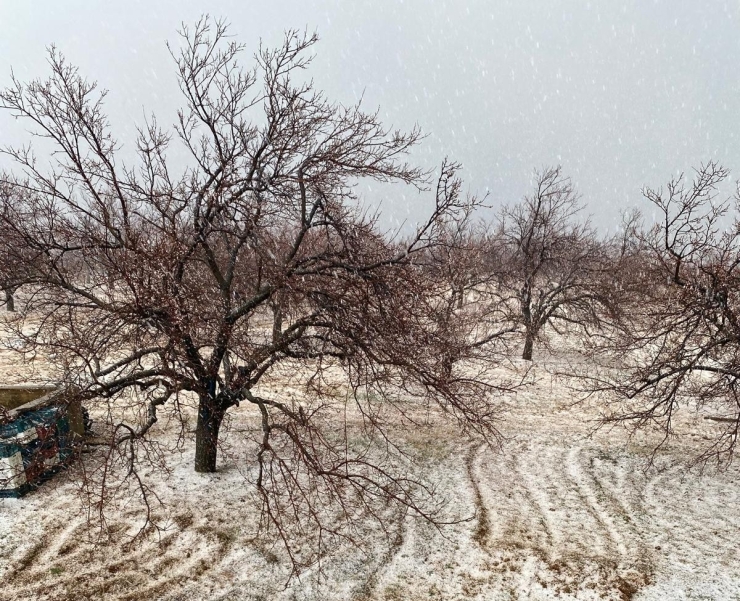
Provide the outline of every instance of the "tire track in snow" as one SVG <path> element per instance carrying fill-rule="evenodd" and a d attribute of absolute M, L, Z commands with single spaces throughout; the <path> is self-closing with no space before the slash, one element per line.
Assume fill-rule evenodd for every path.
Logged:
<path fill-rule="evenodd" d="M 466 463 L 467 476 L 473 494 L 476 516 L 476 526 L 472 537 L 474 541 L 484 549 L 488 546 L 491 528 L 491 518 L 489 509 L 483 500 L 483 494 L 481 488 L 479 469 L 478 465 L 482 452 L 489 446 L 484 443 L 476 447 L 471 447 L 468 452 L 465 463 Z"/>
<path fill-rule="evenodd" d="M 611 519 L 615 527 L 621 534 L 625 547 L 625 552 L 620 566 L 626 569 L 634 569 L 649 579 L 654 575 L 654 554 L 646 538 L 645 520 L 646 514 L 641 494 L 645 481 L 637 476 L 640 472 L 624 460 L 603 459 L 595 456 L 597 450 L 593 448 L 588 473 L 594 484 L 602 493 L 609 504 Z"/>
<path fill-rule="evenodd" d="M 606 535 L 604 548 L 607 553 L 613 556 L 622 557 L 628 554 L 628 550 L 621 532 L 617 528 L 610 512 L 604 506 L 604 500 L 598 496 L 595 490 L 588 480 L 597 480 L 592 471 L 584 470 L 581 460 L 582 446 L 574 445 L 566 454 L 567 474 L 575 485 L 579 495 L 584 502 L 585 508 Z"/>
<path fill-rule="evenodd" d="M 649 553 L 638 526 L 634 507 L 621 501 L 609 481 L 621 478 L 616 463 L 601 462 L 592 455 L 597 451 L 576 441 L 562 441 L 540 436 L 527 442 L 508 446 L 505 459 L 497 464 L 479 457 L 473 465 L 479 466 L 482 498 L 491 515 L 491 533 L 488 550 L 509 549 L 508 554 L 519 559 L 519 574 L 513 585 L 516 590 L 526 590 L 534 582 L 559 587 L 566 592 L 579 586 L 573 582 L 584 583 L 604 597 L 618 598 L 645 585 L 650 580 Z"/>
<path fill-rule="evenodd" d="M 44 533 L 4 576 L 5 583 L 14 586 L 13 599 L 51 599 L 60 597 L 69 598 L 104 598 L 112 600 L 147 599 L 161 598 L 193 577 L 205 577 L 208 573 L 218 569 L 227 551 L 226 545 L 214 534 L 207 533 L 205 528 L 175 527 L 158 541 L 146 541 L 139 544 L 127 545 L 122 541 L 97 546 L 86 538 L 86 522 L 76 519 L 65 526 L 57 520 L 45 520 L 43 527 Z M 120 524 L 112 523 L 114 530 Z"/>
<path fill-rule="evenodd" d="M 552 560 L 560 556 L 591 555 L 606 557 L 613 556 L 616 545 L 613 534 L 591 502 L 578 471 L 573 465 L 573 452 L 549 439 L 531 447 L 516 456 L 514 464 L 516 481 L 522 486 L 522 496 L 527 499 L 532 510 L 527 513 L 531 523 L 529 529 L 541 534 L 537 539 L 546 545 L 548 558 Z"/>
<path fill-rule="evenodd" d="M 654 557 L 645 540 L 644 529 L 638 525 L 644 512 L 638 504 L 625 502 L 623 498 L 636 497 L 636 490 L 627 486 L 621 469 L 617 462 L 605 460 L 598 456 L 597 448 L 584 448 L 580 445 L 575 445 L 569 453 L 570 472 L 578 478 L 578 485 L 591 510 L 598 514 L 600 521 L 608 531 L 609 535 L 616 544 L 615 562 L 607 577 L 627 598 L 652 582 L 654 575 Z M 609 482 L 614 481 L 619 484 L 616 489 Z"/>
<path fill-rule="evenodd" d="M 740 492 L 737 485 L 737 475 L 730 472 L 702 475 L 679 466 L 669 466 L 651 477 L 644 489 L 643 500 L 647 515 L 647 528 L 652 541 L 674 562 L 680 564 L 690 564 L 700 560 L 708 570 L 718 569 L 717 548 L 736 548 L 736 534 L 740 528 Z M 735 566 L 734 573 L 740 572 L 738 560 L 740 556 L 736 553 L 728 568 Z M 711 562 L 705 558 L 714 558 Z"/>
<path fill-rule="evenodd" d="M 490 517 L 491 545 L 498 546 L 545 548 L 557 544 L 557 534 L 546 509 L 546 498 L 540 489 L 542 483 L 536 484 L 531 480 L 538 479 L 533 476 L 526 462 L 527 451 L 526 442 L 507 445 L 505 455 L 478 459 L 480 479 L 481 496 Z"/>
<path fill-rule="evenodd" d="M 372 569 L 364 582 L 360 583 L 352 598 L 355 601 L 365 601 L 373 598 L 380 582 L 384 574 L 388 571 L 407 542 L 406 531 L 408 526 L 407 523 L 408 518 L 405 511 L 398 511 L 396 518 L 396 533 L 390 541 L 389 547 L 378 561 L 376 566 Z"/>

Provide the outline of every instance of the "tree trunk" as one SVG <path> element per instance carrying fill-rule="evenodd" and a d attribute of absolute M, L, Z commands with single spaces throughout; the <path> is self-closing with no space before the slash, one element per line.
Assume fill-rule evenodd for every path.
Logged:
<path fill-rule="evenodd" d="M 196 429 L 196 440 L 195 471 L 211 473 L 216 471 L 216 463 L 219 431 L 225 412 L 221 409 L 213 407 L 213 399 L 209 396 L 202 396 L 199 402 L 198 417 Z"/>
<path fill-rule="evenodd" d="M 525 340 L 524 348 L 523 352 L 522 359 L 530 361 L 532 360 L 534 337 L 530 330 L 527 330 Z"/>
<path fill-rule="evenodd" d="M 277 342 L 280 338 L 282 334 L 283 311 L 281 303 L 278 301 L 272 305 L 273 317 L 274 317 L 272 333 L 272 339 L 273 343 Z"/>
<path fill-rule="evenodd" d="M 457 291 L 457 309 L 460 310 L 463 308 L 465 299 L 465 289 L 463 285 L 460 285 Z"/>
<path fill-rule="evenodd" d="M 525 343 L 522 358 L 531 362 L 532 356 L 533 345 L 534 339 L 534 328 L 535 324 L 532 318 L 531 303 L 531 287 L 529 281 L 528 277 L 520 292 L 520 296 L 521 312 L 526 334 Z"/>
<path fill-rule="evenodd" d="M 14 298 L 14 292 L 10 289 L 5 289 L 6 307 L 7 311 L 11 312 L 15 311 Z"/>

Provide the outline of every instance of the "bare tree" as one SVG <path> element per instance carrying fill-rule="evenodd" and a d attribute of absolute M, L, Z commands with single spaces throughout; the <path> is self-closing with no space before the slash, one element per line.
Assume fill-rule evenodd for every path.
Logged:
<path fill-rule="evenodd" d="M 316 38 L 289 32 L 281 48 L 260 50 L 254 70 L 242 70 L 237 61 L 243 46 L 228 38 L 225 25 L 204 19 L 182 33 L 182 49 L 171 49 L 185 103 L 173 132 L 162 131 L 153 118 L 139 133 L 136 164 L 123 164 L 103 110 L 104 94 L 52 49 L 50 78 L 25 84 L 18 81 L 0 94 L 2 106 L 29 122 L 56 147 L 51 171 L 43 171 L 28 147 L 6 150 L 24 172 L 4 178 L 21 200 L 2 206 L 3 227 L 36 252 L 23 283 L 34 290 L 19 309 L 22 317 L 16 333 L 33 348 L 53 349 L 64 379 L 78 388 L 82 398 L 114 407 L 116 399 L 132 396 L 141 414 L 140 422 L 111 421 L 109 456 L 124 459 L 130 478 L 139 478 L 135 464 L 160 411 L 178 412 L 188 394 L 197 398 L 195 470 L 208 473 L 216 470 L 219 433 L 226 413 L 241 403 L 256 413 L 261 431 L 252 441 L 256 464 L 253 481 L 268 519 L 289 545 L 290 524 L 314 520 L 326 535 L 339 527 L 321 522 L 322 506 L 338 502 L 347 521 L 374 498 L 400 503 L 436 520 L 417 500 L 425 486 L 382 456 L 393 451 L 387 428 L 411 417 L 408 400 L 437 404 L 466 431 L 495 439 L 496 406 L 490 395 L 496 388 L 467 372 L 464 364 L 478 360 L 477 348 L 470 343 L 471 325 L 459 320 L 456 327 L 441 327 L 442 291 L 414 262 L 431 249 L 452 244 L 475 199 L 460 197 L 455 165 L 443 165 L 431 214 L 405 242 L 392 242 L 378 231 L 375 218 L 357 209 L 356 182 L 365 178 L 427 188 L 428 175 L 403 159 L 420 134 L 385 130 L 375 114 L 331 103 L 301 76 Z M 363 418 L 362 438 L 348 436 L 329 376 L 343 372 L 354 408 Z M 301 402 L 271 391 L 264 383 L 283 363 L 304 374 L 306 397 Z M 173 142 L 180 142 L 190 154 L 191 164 L 180 172 L 167 154 Z"/>
<path fill-rule="evenodd" d="M 448 311 L 461 310 L 465 306 L 469 296 L 486 276 L 481 267 L 481 261 L 483 249 L 480 243 L 480 232 L 476 231 L 472 224 L 467 224 L 464 228 L 455 223 L 453 227 L 445 227 L 441 232 L 440 243 L 431 249 L 427 254 L 425 265 L 430 269 L 432 277 L 440 282 L 444 282 L 447 288 Z"/>
<path fill-rule="evenodd" d="M 600 327 L 596 339 L 602 336 L 610 337 L 619 328 L 621 323 L 630 321 L 633 306 L 643 291 L 646 268 L 651 260 L 650 253 L 645 243 L 644 232 L 644 219 L 640 210 L 634 208 L 623 212 L 621 222 L 616 232 L 602 243 L 604 269 L 601 272 L 601 277 L 594 277 L 594 285 L 600 289 L 599 296 L 608 300 L 602 306 Z M 592 340 L 597 347 L 600 343 L 592 337 L 584 340 L 586 346 Z"/>
<path fill-rule="evenodd" d="M 646 254 L 639 273 L 634 273 L 639 293 L 633 296 L 621 328 L 602 347 L 611 368 L 590 379 L 594 389 L 610 401 L 606 422 L 627 422 L 637 427 L 656 426 L 664 432 L 665 440 L 675 433 L 675 415 L 682 405 L 691 405 L 722 424 L 722 429 L 702 458 L 731 458 L 740 428 L 740 398 L 737 393 L 740 380 L 740 323 L 737 316 L 738 296 L 740 289 L 740 222 L 728 223 L 729 200 L 717 202 L 717 186 L 729 176 L 727 170 L 712 162 L 700 167 L 693 182 L 687 184 L 683 175 L 671 180 L 665 189 L 643 189 L 643 195 L 656 212 L 655 224 L 640 235 Z"/>
<path fill-rule="evenodd" d="M 26 247 L 22 240 L 16 235 L 12 228 L 6 226 L 8 214 L 0 218 L 0 239 L 4 241 L 0 246 L 0 290 L 3 294 L 0 298 L 0 307 L 4 305 L 7 311 L 15 312 L 15 295 L 24 276 L 26 265 L 32 262 L 33 250 Z M 11 186 L 0 184 L 0 210 L 7 212 L 14 202 L 18 202 L 18 198 Z"/>
<path fill-rule="evenodd" d="M 609 302 L 597 284 L 603 271 L 604 251 L 588 222 L 578 223 L 574 219 L 582 208 L 569 178 L 563 177 L 560 166 L 535 172 L 535 188 L 532 194 L 524 197 L 521 203 L 503 209 L 499 218 L 498 229 L 491 239 L 490 251 L 495 258 L 491 263 L 496 284 L 489 289 L 493 301 L 508 312 L 507 320 L 523 329 L 524 336 L 523 359 L 531 361 L 535 342 L 540 339 L 545 326 L 557 327 L 558 321 L 583 327 L 599 324 L 601 311 Z"/>
<path fill-rule="evenodd" d="M 517 329 L 506 321 L 507 312 L 502 311 L 498 303 L 490 301 L 489 294 L 492 281 L 490 265 L 498 260 L 491 257 L 487 224 L 473 222 L 475 206 L 471 204 L 461 219 L 441 224 L 438 242 L 426 250 L 415 263 L 423 270 L 424 276 L 434 282 L 438 289 L 437 326 L 440 330 L 455 330 L 457 336 L 468 340 L 479 359 L 491 365 L 498 365 L 509 357 L 509 336 Z M 460 179 L 441 183 L 447 188 L 444 194 L 460 195 Z M 450 165 L 451 173 L 456 169 L 457 165 Z M 452 362 L 448 361 L 448 368 L 452 369 Z"/>

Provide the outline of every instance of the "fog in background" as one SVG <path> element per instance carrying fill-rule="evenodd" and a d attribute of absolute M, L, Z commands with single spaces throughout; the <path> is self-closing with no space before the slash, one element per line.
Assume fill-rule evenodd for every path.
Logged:
<path fill-rule="evenodd" d="M 204 11 L 232 22 L 231 33 L 247 45 L 246 67 L 261 38 L 268 45 L 279 45 L 286 28 L 316 30 L 321 38 L 311 72 L 317 86 L 333 100 L 352 104 L 363 95 L 366 111 L 378 108 L 385 124 L 407 130 L 417 122 L 428 135 L 412 159 L 432 169 L 446 156 L 463 164 L 463 177 L 471 193 L 490 193 L 492 204 L 519 199 L 528 189 L 534 167 L 560 163 L 578 188 L 598 227 L 614 230 L 622 208 L 641 205 L 640 187 L 660 185 L 677 172 L 714 158 L 740 176 L 740 2 L 705 0 L 570 1 L 566 0 L 458 1 L 389 0 L 385 1 L 293 0 L 262 2 L 127 1 L 35 0 L 31 2 L 0 0 L 0 86 L 9 85 L 11 68 L 21 81 L 47 74 L 45 47 L 53 43 L 84 75 L 110 90 L 106 104 L 115 137 L 130 149 L 135 136 L 134 125 L 155 112 L 161 125 L 173 123 L 180 98 L 165 40 L 175 41 L 181 22 L 192 24 Z M 382 214 L 385 225 L 421 219 L 430 201 L 405 188 L 383 189 Z M 0 145 L 27 142 L 24 129 L 0 112 Z M 378 189 L 361 188 L 368 201 L 378 201 Z"/>

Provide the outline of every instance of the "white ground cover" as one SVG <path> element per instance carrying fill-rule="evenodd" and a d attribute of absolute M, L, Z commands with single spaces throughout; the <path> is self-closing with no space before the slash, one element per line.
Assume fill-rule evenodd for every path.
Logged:
<path fill-rule="evenodd" d="M 591 434 L 599 400 L 573 405 L 576 395 L 556 375 L 566 356 L 556 353 L 536 358 L 529 385 L 509 400 L 501 430 L 505 439 L 501 450 L 462 440 L 453 425 L 441 421 L 429 429 L 395 433 L 420 457 L 420 468 L 450 502 L 450 517 L 471 518 L 438 530 L 414 516 L 390 512 L 385 536 L 376 524 L 367 524 L 363 549 L 338 545 L 322 561 L 322 573 L 315 568 L 286 583 L 288 569 L 282 548 L 266 535 L 257 535 L 258 509 L 243 476 L 253 458 L 241 456 L 237 430 L 254 426 L 249 407 L 235 409 L 219 474 L 194 474 L 192 440 L 180 451 L 168 451 L 165 457 L 172 471 L 155 486 L 165 505 L 156 512 L 164 530 L 131 547 L 125 544 L 125 533 L 136 528 L 141 515 L 125 504 L 110 509 L 111 543 L 92 545 L 99 531 L 88 529 L 71 469 L 22 500 L 0 498 L 0 599 L 168 599 L 301 600 L 544 599 L 725 600 L 740 599 L 740 470 L 734 465 L 725 471 L 687 469 L 687 462 L 705 446 L 717 425 L 687 413 L 679 425 L 682 436 L 657 453 L 653 467 L 646 468 L 658 435 L 629 436 L 621 429 Z M 45 371 L 0 351 L 0 380 L 16 384 Z M 178 433 L 163 423 L 155 434 L 167 443 Z"/>

